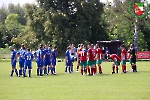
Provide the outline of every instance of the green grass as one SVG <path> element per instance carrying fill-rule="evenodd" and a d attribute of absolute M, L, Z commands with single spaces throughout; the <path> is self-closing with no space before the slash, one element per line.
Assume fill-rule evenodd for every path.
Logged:
<path fill-rule="evenodd" d="M 89 76 L 81 76 L 80 73 L 75 72 L 72 74 L 68 74 L 64 73 L 64 62 L 58 63 L 57 64 L 57 75 L 55 76 L 50 75 L 41 77 L 36 76 L 36 66 L 35 62 L 33 63 L 32 78 L 10 77 L 9 76 L 11 68 L 9 62 L 0 62 L 0 100 L 149 100 L 150 90 L 150 62 L 138 62 L 137 64 L 138 72 L 136 73 L 117 74 L 111 75 L 111 62 L 104 62 L 102 63 L 103 71 L 103 75 Z M 130 69 L 130 66 L 128 62 L 127 64 L 127 68 Z"/>

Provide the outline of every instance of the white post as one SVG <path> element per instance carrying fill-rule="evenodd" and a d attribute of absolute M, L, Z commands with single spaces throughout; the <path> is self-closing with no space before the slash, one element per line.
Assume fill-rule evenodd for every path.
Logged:
<path fill-rule="evenodd" d="M 134 45 L 136 50 L 138 50 L 138 18 L 136 18 L 135 21 L 135 25 L 134 38 Z"/>

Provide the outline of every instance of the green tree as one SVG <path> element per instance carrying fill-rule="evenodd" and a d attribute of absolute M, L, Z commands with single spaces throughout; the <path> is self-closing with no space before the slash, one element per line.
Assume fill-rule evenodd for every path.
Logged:
<path fill-rule="evenodd" d="M 24 10 L 25 10 L 19 3 L 16 5 L 11 3 L 9 4 L 8 5 L 8 13 L 11 14 L 17 14 L 18 15 L 18 19 L 19 23 L 21 23 L 23 25 L 27 24 L 26 23 L 25 13 Z"/>
<path fill-rule="evenodd" d="M 107 29 L 110 31 L 108 31 L 110 39 L 110 40 L 117 39 L 118 39 L 124 42 L 125 46 L 128 47 L 130 43 L 133 43 L 134 38 L 134 34 L 135 18 L 131 15 L 129 14 L 128 10 L 128 6 L 129 0 L 127 0 L 123 2 L 122 2 L 119 0 L 114 0 L 114 5 L 108 4 L 105 8 L 105 16 L 104 16 L 107 23 L 108 27 Z M 142 50 L 147 48 L 147 45 L 145 45 L 144 35 L 143 33 L 139 31 L 139 38 L 138 42 L 139 48 L 137 49 Z M 139 29 L 140 31 L 140 26 Z M 142 42 L 140 41 L 143 40 Z"/>

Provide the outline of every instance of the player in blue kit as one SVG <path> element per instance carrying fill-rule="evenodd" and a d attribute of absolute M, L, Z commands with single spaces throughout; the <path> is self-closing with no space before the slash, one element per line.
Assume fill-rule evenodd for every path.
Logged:
<path fill-rule="evenodd" d="M 52 45 L 50 43 L 49 47 L 50 53 L 51 51 L 50 58 L 50 66 L 48 66 L 48 73 L 52 74 Z"/>
<path fill-rule="evenodd" d="M 42 75 L 43 65 L 43 61 L 44 55 L 41 45 L 38 50 L 34 53 L 35 59 L 36 57 L 37 69 L 37 75 L 44 76 Z"/>
<path fill-rule="evenodd" d="M 48 75 L 47 70 L 47 66 L 50 67 L 51 62 L 50 61 L 51 51 L 46 44 L 44 52 L 44 74 L 47 75 Z"/>
<path fill-rule="evenodd" d="M 67 72 L 67 68 L 69 71 L 69 73 L 72 73 L 71 68 L 71 63 L 70 50 L 72 48 L 68 47 L 67 46 L 67 50 L 65 54 L 66 64 L 65 72 Z"/>
<path fill-rule="evenodd" d="M 22 43 L 21 48 L 17 54 L 19 57 L 19 68 L 20 66 L 19 72 L 19 76 L 24 75 L 22 73 L 24 65 L 25 58 L 24 57 L 24 56 L 26 52 L 25 47 Z"/>
<path fill-rule="evenodd" d="M 18 76 L 18 72 L 16 68 L 17 54 L 17 53 L 11 45 L 9 48 L 11 52 L 11 58 L 10 56 L 12 69 L 10 76 L 14 76 L 13 75 L 15 69 L 16 76 Z"/>
<path fill-rule="evenodd" d="M 26 74 L 26 70 L 28 67 L 28 73 L 29 77 L 31 77 L 31 73 L 32 65 L 32 60 L 34 57 L 32 53 L 31 53 L 29 48 L 28 47 L 26 54 L 25 52 L 25 56 L 24 69 L 24 73 L 23 77 L 27 77 Z"/>
<path fill-rule="evenodd" d="M 56 61 L 56 54 L 57 46 L 55 46 L 53 51 L 52 52 L 52 74 L 56 75 L 56 69 L 55 71 Z"/>

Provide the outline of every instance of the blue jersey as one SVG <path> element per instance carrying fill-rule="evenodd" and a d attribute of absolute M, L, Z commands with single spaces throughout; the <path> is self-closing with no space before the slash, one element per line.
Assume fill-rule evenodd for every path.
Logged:
<path fill-rule="evenodd" d="M 43 50 L 39 50 L 41 49 L 37 50 L 34 54 L 36 55 L 36 61 L 44 60 L 43 59 L 44 54 Z"/>
<path fill-rule="evenodd" d="M 27 52 L 26 54 L 25 52 L 25 62 L 27 63 L 31 63 L 31 62 L 33 58 L 33 54 L 31 52 Z"/>
<path fill-rule="evenodd" d="M 26 51 L 22 49 L 21 48 L 17 54 L 19 55 L 19 61 L 21 61 L 25 59 L 25 55 Z"/>
<path fill-rule="evenodd" d="M 15 59 L 17 52 L 14 50 L 11 51 L 11 55 L 10 59 L 13 60 Z"/>
<path fill-rule="evenodd" d="M 47 51 L 45 48 L 44 52 L 45 56 L 45 60 L 50 60 L 51 51 L 48 49 Z"/>
<path fill-rule="evenodd" d="M 52 59 L 55 60 L 56 58 L 56 50 L 53 50 L 52 53 Z"/>
<path fill-rule="evenodd" d="M 69 63 L 71 60 L 70 52 L 68 51 L 66 51 L 65 56 L 65 58 L 66 56 Z"/>
<path fill-rule="evenodd" d="M 32 69 L 32 65 L 31 67 L 32 63 L 32 60 L 34 56 L 33 55 L 31 52 L 27 52 L 26 51 L 25 56 L 24 69 L 27 69 L 28 66 L 28 69 Z"/>

